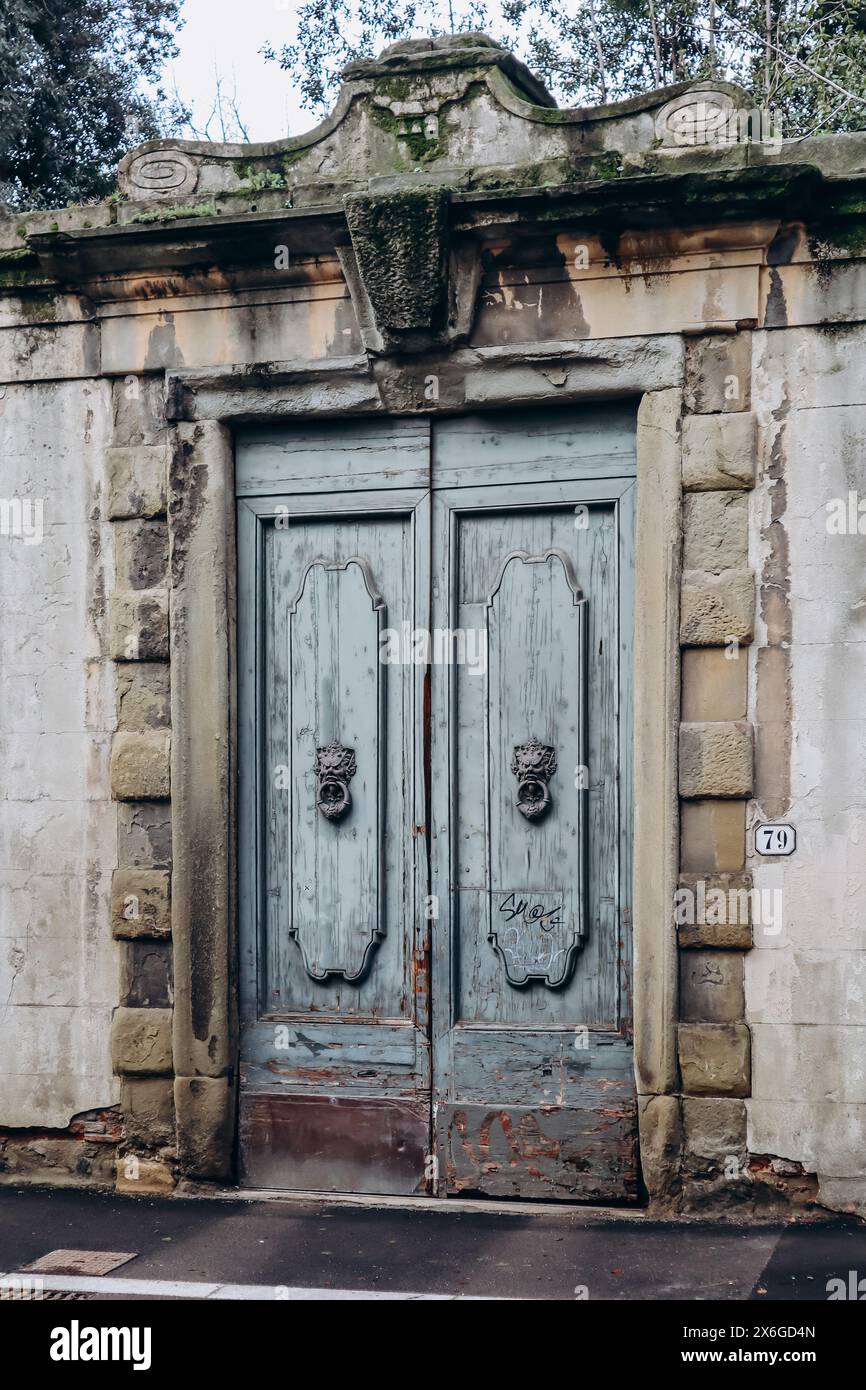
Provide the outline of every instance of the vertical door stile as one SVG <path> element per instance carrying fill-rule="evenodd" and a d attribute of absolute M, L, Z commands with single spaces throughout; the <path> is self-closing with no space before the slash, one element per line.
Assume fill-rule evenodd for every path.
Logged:
<path fill-rule="evenodd" d="M 241 1013 L 254 1010 L 258 1004 L 259 918 L 259 860 L 257 849 L 260 836 L 259 796 L 260 742 L 263 728 L 259 708 L 258 656 L 260 644 L 255 624 L 245 620 L 239 624 L 237 653 L 238 687 L 249 691 L 249 698 L 238 705 L 238 841 L 251 845 L 252 853 L 238 857 L 238 910 L 240 919 L 251 924 L 252 929 L 239 935 L 239 1001 Z M 248 620 L 255 614 L 260 578 L 259 538 L 255 514 L 241 501 L 238 505 L 237 543 L 238 547 L 238 608 Z"/>
<path fill-rule="evenodd" d="M 632 927 L 633 921 L 633 847 L 632 820 L 634 765 L 633 724 L 632 720 L 634 675 L 632 652 L 635 615 L 635 549 L 633 541 L 636 523 L 636 486 L 633 482 L 619 500 L 619 546 L 618 557 L 621 601 L 619 615 L 619 682 L 618 699 L 620 715 L 617 722 L 618 737 L 616 790 L 618 823 L 620 827 L 619 887 L 621 935 L 620 948 L 623 965 L 620 975 L 620 1013 L 624 1037 L 633 1046 L 633 972 L 634 960 Z"/>
<path fill-rule="evenodd" d="M 430 666 L 425 662 L 416 668 L 413 695 L 413 724 L 412 811 L 411 835 L 414 864 L 411 931 L 413 936 L 413 987 L 423 1025 L 423 1081 L 429 1101 L 432 1070 L 431 998 L 435 919 L 429 913 L 432 892 L 431 871 Z M 413 569 L 413 609 L 416 630 L 420 628 L 429 633 L 432 596 L 431 460 L 429 422 L 427 426 L 426 483 L 424 494 L 415 506 L 412 520 L 415 563 Z M 431 1110 L 427 1105 L 427 1141 L 424 1176 L 424 1191 L 435 1195 L 435 1172 L 431 1170 L 430 1158 L 433 1153 Z"/>

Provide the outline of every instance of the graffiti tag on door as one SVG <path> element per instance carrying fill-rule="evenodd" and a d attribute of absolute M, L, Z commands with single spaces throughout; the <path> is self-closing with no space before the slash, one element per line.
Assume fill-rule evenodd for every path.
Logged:
<path fill-rule="evenodd" d="M 564 908 L 564 896 L 561 891 L 521 890 L 502 890 L 491 893 L 491 914 L 489 939 L 501 957 L 509 984 L 520 987 L 535 979 L 555 988 L 566 982 L 571 972 L 574 954 L 579 940 Z"/>

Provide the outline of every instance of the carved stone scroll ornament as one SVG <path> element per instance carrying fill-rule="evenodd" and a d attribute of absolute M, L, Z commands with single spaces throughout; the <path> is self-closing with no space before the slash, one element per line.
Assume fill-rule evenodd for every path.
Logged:
<path fill-rule="evenodd" d="M 540 818 L 548 810 L 551 800 L 549 782 L 557 767 L 555 749 L 542 743 L 533 735 L 528 742 L 514 748 L 510 769 L 518 778 L 517 799 L 517 808 L 524 817 L 532 821 Z"/>
<path fill-rule="evenodd" d="M 698 82 L 679 92 L 659 109 L 654 119 L 656 142 L 663 148 L 706 146 L 723 146 L 737 142 L 749 127 L 737 118 L 744 107 L 745 92 L 730 83 Z"/>
<path fill-rule="evenodd" d="M 156 148 L 130 152 L 121 163 L 118 172 L 120 189 L 133 199 L 150 199 L 163 197 L 175 200 L 192 194 L 197 187 L 201 161 L 180 149 L 171 147 L 167 142 L 160 142 Z"/>
<path fill-rule="evenodd" d="M 328 745 L 316 749 L 314 768 L 316 776 L 316 803 L 318 811 L 327 819 L 335 821 L 342 819 L 351 808 L 352 800 L 348 784 L 356 772 L 356 756 L 354 751 L 333 740 Z"/>

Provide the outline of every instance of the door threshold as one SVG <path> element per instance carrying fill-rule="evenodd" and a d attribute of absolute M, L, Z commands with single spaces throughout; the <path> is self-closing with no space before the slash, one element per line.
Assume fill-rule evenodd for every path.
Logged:
<path fill-rule="evenodd" d="M 180 1197 L 205 1200 L 283 1203 L 296 1206 L 323 1205 L 363 1209 L 380 1208 L 405 1211 L 412 1210 L 441 1213 L 458 1212 L 478 1214 L 548 1217 L 554 1215 L 580 1216 L 588 1220 L 634 1223 L 648 1219 L 645 1207 L 599 1206 L 582 1203 L 471 1198 L 326 1192 L 313 1190 L 235 1188 L 214 1188 L 190 1182 L 179 1184 L 175 1194 Z"/>

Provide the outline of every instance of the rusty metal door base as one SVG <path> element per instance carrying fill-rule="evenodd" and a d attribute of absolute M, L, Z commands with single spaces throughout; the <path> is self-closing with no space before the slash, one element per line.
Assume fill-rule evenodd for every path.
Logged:
<path fill-rule="evenodd" d="M 302 1187 L 328 1195 L 332 1188 L 349 1192 L 360 1173 L 364 1175 L 366 1193 L 414 1195 L 422 1190 L 429 1146 L 429 1105 L 401 1098 L 274 1094 L 242 1094 L 240 1110 L 239 1147 L 241 1179 L 246 1186 L 293 1190 Z M 286 1181 L 287 1173 L 292 1175 L 291 1186 Z"/>

